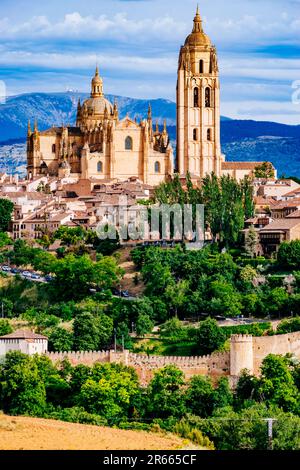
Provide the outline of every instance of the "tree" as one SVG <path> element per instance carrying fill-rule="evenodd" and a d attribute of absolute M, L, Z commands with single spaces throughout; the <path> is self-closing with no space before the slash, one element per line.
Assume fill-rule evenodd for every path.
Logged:
<path fill-rule="evenodd" d="M 262 378 L 259 387 L 258 392 L 263 398 L 266 403 L 271 405 L 275 405 L 281 408 L 285 411 L 292 412 L 299 415 L 300 409 L 299 404 L 300 396 L 299 392 L 295 384 L 292 372 L 289 367 L 289 363 L 286 357 L 270 354 L 262 361 L 261 372 Z"/>
<path fill-rule="evenodd" d="M 226 337 L 222 330 L 214 319 L 209 318 L 206 320 L 201 322 L 198 330 L 197 339 L 197 343 L 200 350 L 202 354 L 210 354 L 215 351 L 219 349 L 224 344 Z"/>
<path fill-rule="evenodd" d="M 36 250 L 32 264 L 35 270 L 39 271 L 45 274 L 49 274 L 52 272 L 55 261 L 56 263 L 56 258 L 50 253 L 40 250 Z"/>
<path fill-rule="evenodd" d="M 82 299 L 89 294 L 91 288 L 96 288 L 104 290 L 110 289 L 115 283 L 119 282 L 122 272 L 113 258 L 103 258 L 99 261 L 95 263 L 86 255 L 78 258 L 73 255 L 68 255 L 64 258 L 56 261 L 53 266 L 52 271 L 54 275 L 53 287 L 52 292 L 57 298 L 67 300 Z"/>
<path fill-rule="evenodd" d="M 195 375 L 189 382 L 187 389 L 185 393 L 186 407 L 188 412 L 204 418 L 211 416 L 213 410 L 214 404 L 214 390 L 210 379 L 205 377 Z"/>
<path fill-rule="evenodd" d="M 154 325 L 154 323 L 150 317 L 147 314 L 141 313 L 138 316 L 135 326 L 136 328 L 136 332 L 138 336 L 144 336 L 148 333 L 151 333 L 153 329 Z"/>
<path fill-rule="evenodd" d="M 0 249 L 1 249 L 11 244 L 12 242 L 12 241 L 8 235 L 4 232 L 0 232 Z"/>
<path fill-rule="evenodd" d="M 123 366 L 108 364 L 100 364 L 92 368 L 92 374 L 81 387 L 77 402 L 84 407 L 87 411 L 104 417 L 108 420 L 110 424 L 114 424 L 125 418 L 129 415 L 131 408 L 133 407 L 135 398 L 139 395 L 139 386 L 136 374 L 131 372 L 129 368 Z"/>
<path fill-rule="evenodd" d="M 9 334 L 13 332 L 13 329 L 8 320 L 4 319 L 0 319 L 0 336 L 3 336 Z"/>
<path fill-rule="evenodd" d="M 252 259 L 255 255 L 258 242 L 258 237 L 257 232 L 252 224 L 249 229 L 245 234 L 245 251 L 246 255 L 251 257 Z"/>
<path fill-rule="evenodd" d="M 254 171 L 255 178 L 269 179 L 274 178 L 275 174 L 273 165 L 269 162 L 263 162 L 262 164 L 257 166 Z"/>
<path fill-rule="evenodd" d="M 249 265 L 247 265 L 241 269 L 240 276 L 241 280 L 245 283 L 248 284 L 252 283 L 255 278 L 256 278 L 258 274 L 256 270 L 256 269 Z"/>
<path fill-rule="evenodd" d="M 185 412 L 185 403 L 183 388 L 184 383 L 183 374 L 179 369 L 172 365 L 164 367 L 154 374 L 154 376 L 149 385 L 147 390 L 148 404 L 148 412 L 152 417 L 163 418 L 167 418 L 171 416 L 176 417 L 182 417 Z"/>
<path fill-rule="evenodd" d="M 101 350 L 107 346 L 108 346 L 113 334 L 113 319 L 104 314 L 96 315 L 86 312 L 77 316 L 74 322 L 73 331 L 74 329 L 74 347 L 76 351 L 96 351 Z"/>
<path fill-rule="evenodd" d="M 241 314 L 242 307 L 241 298 L 240 294 L 231 283 L 221 280 L 219 281 L 213 281 L 211 284 L 211 296 L 210 309 L 212 314 L 217 315 L 225 315 L 229 317 L 234 317 Z"/>
<path fill-rule="evenodd" d="M 19 352 L 10 352 L 6 355 L 4 364 L 0 368 L 0 398 L 1 408 L 7 413 L 14 415 L 22 415 L 41 416 L 45 410 L 46 404 L 46 392 L 44 383 L 39 373 L 38 368 L 34 361 L 34 358 Z"/>
<path fill-rule="evenodd" d="M 187 280 L 182 280 L 177 283 L 174 282 L 168 285 L 166 289 L 165 294 L 167 300 L 169 304 L 173 307 L 175 315 L 176 317 L 178 314 L 178 309 L 179 309 L 183 306 L 186 299 L 187 293 L 189 288 L 189 284 Z"/>
<path fill-rule="evenodd" d="M 72 351 L 73 347 L 73 342 L 74 340 L 72 332 L 67 331 L 65 328 L 59 327 L 54 327 L 56 328 L 52 328 L 50 333 L 48 337 L 49 343 L 49 350 L 52 351 L 63 352 Z"/>
<path fill-rule="evenodd" d="M 7 318 L 13 318 L 14 316 L 14 306 L 13 302 L 9 299 L 5 297 L 0 298 L 0 313 L 1 317 L 2 315 Z"/>
<path fill-rule="evenodd" d="M 12 213 L 14 208 L 14 205 L 11 201 L 7 199 L 0 198 L 0 232 L 5 232 L 8 230 L 10 222 L 11 222 Z"/>
<path fill-rule="evenodd" d="M 278 264 L 282 267 L 285 267 L 291 269 L 299 269 L 300 265 L 300 240 L 296 240 L 289 242 L 283 242 L 280 246 L 278 251 L 277 260 Z"/>

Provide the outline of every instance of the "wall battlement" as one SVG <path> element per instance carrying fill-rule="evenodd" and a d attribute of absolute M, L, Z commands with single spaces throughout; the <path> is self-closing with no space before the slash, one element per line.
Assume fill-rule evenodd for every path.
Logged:
<path fill-rule="evenodd" d="M 259 375 L 262 361 L 268 354 L 279 354 L 283 355 L 290 353 L 300 359 L 300 332 L 290 334 L 258 337 L 253 337 L 250 335 L 235 335 L 231 337 L 230 344 L 230 351 L 215 353 L 211 355 L 201 356 L 180 357 L 174 356 L 150 356 L 131 353 L 126 350 L 122 352 L 108 351 L 94 351 L 47 353 L 52 362 L 62 361 L 63 359 L 67 358 L 73 366 L 80 364 L 84 364 L 90 366 L 96 363 L 120 363 L 134 368 L 136 371 L 142 384 L 147 384 L 151 379 L 155 371 L 169 365 L 174 365 L 181 369 L 187 380 L 194 375 L 209 376 L 213 378 L 224 376 L 229 376 L 234 379 L 240 375 L 243 369 L 248 369 L 252 374 Z"/>

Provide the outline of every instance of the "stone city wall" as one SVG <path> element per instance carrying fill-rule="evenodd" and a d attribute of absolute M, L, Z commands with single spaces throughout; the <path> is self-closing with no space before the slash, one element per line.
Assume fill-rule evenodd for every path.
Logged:
<path fill-rule="evenodd" d="M 84 364 L 90 366 L 96 363 L 121 363 L 127 366 L 133 367 L 136 371 L 142 384 L 147 384 L 153 376 L 155 371 L 172 364 L 178 367 L 183 372 L 186 379 L 188 379 L 195 375 L 209 376 L 213 379 L 222 376 L 229 376 L 233 378 L 237 378 L 243 369 L 248 369 L 252 374 L 259 375 L 261 363 L 268 354 L 279 354 L 283 355 L 290 353 L 300 359 L 300 332 L 290 334 L 260 337 L 253 337 L 249 335 L 235 335 L 231 337 L 230 346 L 230 351 L 221 353 L 216 353 L 206 356 L 183 357 L 171 356 L 150 356 L 131 353 L 127 350 L 115 353 L 114 351 L 67 352 L 57 353 L 50 352 L 46 355 L 54 362 L 60 361 L 67 357 L 73 366 L 80 364 Z"/>

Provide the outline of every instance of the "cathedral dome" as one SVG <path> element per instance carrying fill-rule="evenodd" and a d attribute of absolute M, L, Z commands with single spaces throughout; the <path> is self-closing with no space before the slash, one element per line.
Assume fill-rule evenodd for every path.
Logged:
<path fill-rule="evenodd" d="M 103 96 L 99 97 L 92 97 L 85 101 L 83 105 L 85 108 L 86 106 L 89 115 L 104 115 L 105 111 L 105 107 L 107 110 L 109 115 L 113 114 L 113 105 Z"/>
<path fill-rule="evenodd" d="M 103 88 L 103 81 L 99 74 L 98 66 L 96 67 L 96 71 L 91 83 L 91 97 L 83 103 L 83 110 L 87 110 L 89 116 L 99 115 L 104 116 L 106 108 L 108 116 L 113 114 L 113 105 L 104 97 Z"/>
<path fill-rule="evenodd" d="M 200 17 L 198 6 L 197 9 L 196 15 L 194 19 L 194 25 L 192 33 L 186 38 L 185 45 L 194 46 L 211 46 L 211 42 L 209 37 L 205 34 L 203 30 L 201 16 Z"/>

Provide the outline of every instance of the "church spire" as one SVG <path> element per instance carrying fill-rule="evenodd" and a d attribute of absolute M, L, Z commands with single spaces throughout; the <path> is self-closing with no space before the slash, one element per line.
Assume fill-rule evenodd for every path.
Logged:
<path fill-rule="evenodd" d="M 99 71 L 98 64 L 96 67 L 95 74 L 92 80 L 91 95 L 92 98 L 102 97 L 103 95 L 103 81 L 99 73 Z"/>
<path fill-rule="evenodd" d="M 197 5 L 196 15 L 194 19 L 194 25 L 193 32 L 203 32 L 202 21 L 199 11 L 199 5 Z"/>
<path fill-rule="evenodd" d="M 32 135 L 31 134 L 31 124 L 29 119 L 28 124 L 28 136 Z"/>

